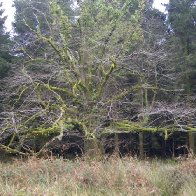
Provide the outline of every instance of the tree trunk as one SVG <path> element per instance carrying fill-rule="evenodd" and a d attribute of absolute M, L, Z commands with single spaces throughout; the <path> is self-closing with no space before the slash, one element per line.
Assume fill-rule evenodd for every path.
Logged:
<path fill-rule="evenodd" d="M 139 156 L 142 160 L 144 157 L 144 136 L 143 132 L 139 132 Z"/>
<path fill-rule="evenodd" d="M 189 138 L 189 149 L 191 153 L 195 154 L 196 152 L 196 150 L 195 145 L 196 147 L 195 142 L 195 133 L 193 132 L 189 132 L 188 136 Z"/>

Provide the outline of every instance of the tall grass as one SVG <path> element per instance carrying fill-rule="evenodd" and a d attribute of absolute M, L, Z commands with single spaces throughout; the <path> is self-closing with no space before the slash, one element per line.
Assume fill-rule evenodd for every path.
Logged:
<path fill-rule="evenodd" d="M 115 195 L 172 195 L 181 195 L 186 196 L 196 195 L 196 160 L 193 159 L 179 162 L 166 161 L 146 160 L 141 161 L 133 158 L 126 158 L 122 159 L 114 157 L 108 160 L 96 161 L 91 161 L 88 159 L 80 159 L 73 161 L 58 159 L 43 159 L 31 158 L 27 160 L 16 160 L 6 163 L 0 162 L 0 196 L 45 196 L 84 195 L 106 195 L 110 196 Z"/>

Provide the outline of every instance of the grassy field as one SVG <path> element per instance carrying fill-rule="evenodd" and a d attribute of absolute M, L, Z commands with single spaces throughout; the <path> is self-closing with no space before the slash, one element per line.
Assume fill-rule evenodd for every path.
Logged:
<path fill-rule="evenodd" d="M 141 161 L 135 158 L 121 158 L 113 157 L 107 160 L 97 161 L 80 159 L 73 161 L 58 159 L 42 159 L 32 158 L 25 160 L 14 160 L 11 162 L 0 162 L 0 196 L 45 196 L 84 195 L 106 195 L 110 196 L 115 195 L 136 195 L 163 195 L 167 196 L 172 195 L 196 196 L 196 160 L 192 159 L 183 160 L 169 160 L 165 161 L 157 160 L 143 160 Z"/>

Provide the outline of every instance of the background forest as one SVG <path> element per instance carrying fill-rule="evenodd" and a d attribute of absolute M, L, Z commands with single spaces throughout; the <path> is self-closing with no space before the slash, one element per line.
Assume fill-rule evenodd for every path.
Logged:
<path fill-rule="evenodd" d="M 152 7 L 153 0 L 85 0 L 81 1 L 67 0 L 15 0 L 14 5 L 16 9 L 15 20 L 13 24 L 14 33 L 11 35 L 5 32 L 4 25 L 6 18 L 2 16 L 4 10 L 0 10 L 0 149 L 5 152 L 24 154 L 41 154 L 49 151 L 59 154 L 83 154 L 83 152 L 96 153 L 103 151 L 111 153 L 115 150 L 125 153 L 131 151 L 142 156 L 146 154 L 165 155 L 170 149 L 171 142 L 175 149 L 183 149 L 176 154 L 187 152 L 188 147 L 191 152 L 196 150 L 196 31 L 196 0 L 170 0 L 165 14 Z"/>

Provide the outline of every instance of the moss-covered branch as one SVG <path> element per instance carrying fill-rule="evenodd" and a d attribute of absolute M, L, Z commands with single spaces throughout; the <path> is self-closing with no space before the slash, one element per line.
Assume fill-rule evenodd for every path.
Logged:
<path fill-rule="evenodd" d="M 107 71 L 109 72 L 106 72 L 103 78 L 103 80 L 102 80 L 98 89 L 97 97 L 99 98 L 102 94 L 105 87 L 109 78 L 111 75 L 113 71 L 117 66 L 116 62 L 113 60 L 112 61 L 111 59 L 112 63 L 109 70 Z"/>

